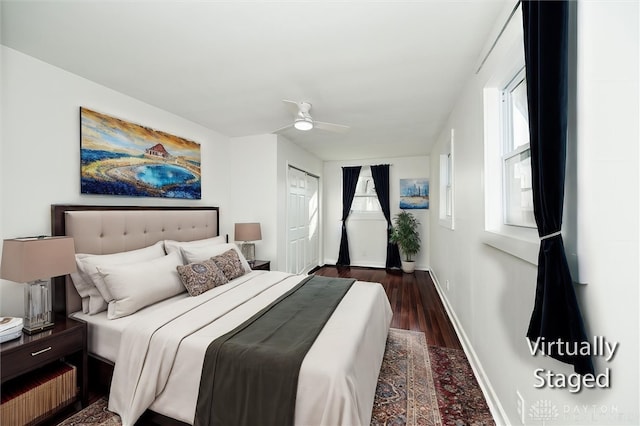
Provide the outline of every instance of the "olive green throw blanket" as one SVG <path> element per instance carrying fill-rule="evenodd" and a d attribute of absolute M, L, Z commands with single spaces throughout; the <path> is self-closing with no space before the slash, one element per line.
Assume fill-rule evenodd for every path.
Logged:
<path fill-rule="evenodd" d="M 285 426 L 294 424 L 297 386 L 300 367 L 305 356 L 327 321 L 355 280 L 349 279 L 324 277 L 311 275 L 274 302 L 235 329 L 213 341 L 206 350 L 194 422 L 194 426 L 233 425 Z"/>

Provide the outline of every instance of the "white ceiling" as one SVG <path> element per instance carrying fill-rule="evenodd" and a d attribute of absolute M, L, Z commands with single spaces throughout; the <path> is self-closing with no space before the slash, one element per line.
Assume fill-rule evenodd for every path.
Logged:
<path fill-rule="evenodd" d="M 172 1 L 2 0 L 2 44 L 232 137 L 269 133 L 294 121 L 282 99 L 310 101 L 313 119 L 351 126 L 349 134 L 341 135 L 315 130 L 306 133 L 289 129 L 282 134 L 324 160 L 342 160 L 419 155 L 429 155 L 434 139 L 438 136 L 461 89 L 474 73 L 488 37 L 506 3 L 502 0 L 344 1 Z"/>

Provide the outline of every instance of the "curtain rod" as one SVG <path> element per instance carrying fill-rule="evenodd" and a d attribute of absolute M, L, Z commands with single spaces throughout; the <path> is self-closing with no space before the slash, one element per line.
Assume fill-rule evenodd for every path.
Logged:
<path fill-rule="evenodd" d="M 509 15 L 489 50 L 484 57 L 478 68 L 474 74 L 478 74 L 483 67 L 488 58 L 494 49 L 509 23 L 519 7 L 522 0 L 518 0 L 513 9 Z"/>
<path fill-rule="evenodd" d="M 348 166 L 340 166 L 343 167 L 359 167 L 357 166 L 364 167 L 368 167 L 373 166 L 384 165 L 393 166 L 393 164 L 391 163 L 385 163 L 381 164 L 363 164 Z"/>

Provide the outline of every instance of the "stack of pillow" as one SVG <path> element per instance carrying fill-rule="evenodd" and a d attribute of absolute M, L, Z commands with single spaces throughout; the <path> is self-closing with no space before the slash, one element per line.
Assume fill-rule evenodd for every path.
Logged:
<path fill-rule="evenodd" d="M 186 289 L 190 296 L 197 296 L 212 288 L 226 283 L 251 271 L 250 266 L 235 244 L 227 244 L 224 237 L 215 237 L 196 241 L 182 242 L 170 240 L 161 241 L 151 246 L 136 250 L 104 255 L 76 254 L 77 272 L 71 274 L 72 281 L 82 299 L 82 312 L 93 315 L 106 310 L 109 320 L 129 315 L 147 306 L 181 293 Z"/>

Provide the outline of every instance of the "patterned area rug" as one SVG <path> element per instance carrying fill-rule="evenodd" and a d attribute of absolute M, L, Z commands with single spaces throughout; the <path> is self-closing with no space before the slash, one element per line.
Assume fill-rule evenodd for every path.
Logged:
<path fill-rule="evenodd" d="M 425 337 L 424 333 L 395 329 L 391 329 L 389 333 L 382 366 L 378 380 L 371 421 L 371 425 L 415 425 L 438 426 L 441 422 Z"/>
<path fill-rule="evenodd" d="M 121 421 L 118 415 L 107 410 L 107 398 L 101 398 L 89 406 L 59 424 L 58 426 L 106 426 L 121 426 Z"/>
<path fill-rule="evenodd" d="M 463 352 L 444 348 L 427 347 L 424 334 L 419 332 L 391 329 L 378 382 L 372 415 L 371 425 L 424 425 L 428 426 L 451 425 L 487 425 L 494 424 L 472 372 Z M 83 410 L 58 425 L 61 426 L 121 426 L 119 416 L 108 411 L 106 398 L 101 398 Z M 430 361 L 430 352 L 435 361 Z"/>
<path fill-rule="evenodd" d="M 429 356 L 434 379 L 437 397 L 443 425 L 448 426 L 460 426 L 464 425 L 475 426 L 495 425 L 483 394 L 476 380 L 471 367 L 463 350 L 432 346 L 428 346 Z"/>

